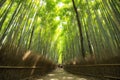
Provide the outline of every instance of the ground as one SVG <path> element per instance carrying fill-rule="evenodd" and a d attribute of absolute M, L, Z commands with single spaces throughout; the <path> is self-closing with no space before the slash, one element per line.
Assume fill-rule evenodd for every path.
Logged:
<path fill-rule="evenodd" d="M 97 78 L 92 77 L 78 76 L 65 72 L 63 69 L 58 69 L 54 70 L 54 71 L 50 73 L 45 76 L 41 77 L 41 76 L 26 78 L 27 79 L 21 79 L 24 80 L 102 80 Z"/>

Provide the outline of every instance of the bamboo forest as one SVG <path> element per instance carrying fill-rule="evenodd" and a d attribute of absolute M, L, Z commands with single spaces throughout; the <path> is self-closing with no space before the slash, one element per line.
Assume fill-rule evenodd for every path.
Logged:
<path fill-rule="evenodd" d="M 0 80 L 116 80 L 120 79 L 120 0 L 0 0 Z"/>

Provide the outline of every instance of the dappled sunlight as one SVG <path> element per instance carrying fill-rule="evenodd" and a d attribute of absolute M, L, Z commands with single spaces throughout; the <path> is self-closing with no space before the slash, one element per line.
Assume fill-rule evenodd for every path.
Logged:
<path fill-rule="evenodd" d="M 49 79 L 52 80 L 60 80 L 57 78 L 51 78 L 53 79 Z"/>
<path fill-rule="evenodd" d="M 55 74 L 48 74 L 48 76 L 55 76 Z"/>
<path fill-rule="evenodd" d="M 40 0 L 40 1 L 41 2 L 39 2 L 40 4 L 40 6 L 46 6 L 46 2 L 44 0 Z M 39 1 L 37 0 L 35 1 Z"/>
<path fill-rule="evenodd" d="M 73 77 L 66 77 L 66 79 L 74 80 L 73 79 L 75 78 Z"/>
<path fill-rule="evenodd" d="M 55 19 L 55 21 L 60 21 L 60 16 L 57 16 Z"/>
<path fill-rule="evenodd" d="M 62 8 L 64 5 L 64 3 L 60 2 L 57 4 L 58 8 Z"/>
<path fill-rule="evenodd" d="M 88 80 L 90 79 L 81 78 L 79 79 L 76 80 Z"/>

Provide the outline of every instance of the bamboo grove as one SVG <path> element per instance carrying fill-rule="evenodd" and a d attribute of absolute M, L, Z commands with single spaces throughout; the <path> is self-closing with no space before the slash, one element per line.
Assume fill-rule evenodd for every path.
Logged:
<path fill-rule="evenodd" d="M 120 51 L 120 1 L 118 0 L 0 0 L 0 47 L 1 49 L 3 45 L 8 44 L 16 46 L 17 48 L 21 47 L 28 50 L 32 50 L 37 52 L 40 54 L 45 56 L 45 57 L 50 59 L 57 63 L 67 63 L 67 62 L 75 60 L 80 61 L 89 60 L 89 58 L 93 58 L 94 59 L 96 63 L 98 63 L 102 60 L 109 59 L 116 56 L 119 56 Z"/>

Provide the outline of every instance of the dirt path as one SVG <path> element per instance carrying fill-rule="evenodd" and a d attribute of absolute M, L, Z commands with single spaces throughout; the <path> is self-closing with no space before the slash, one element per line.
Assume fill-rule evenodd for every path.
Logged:
<path fill-rule="evenodd" d="M 32 77 L 30 78 L 23 79 L 26 80 L 100 80 L 102 79 L 98 79 L 93 77 L 87 77 L 79 76 L 79 77 L 72 74 L 66 72 L 62 69 L 57 69 L 52 72 L 46 75 L 47 76 L 33 78 Z"/>

